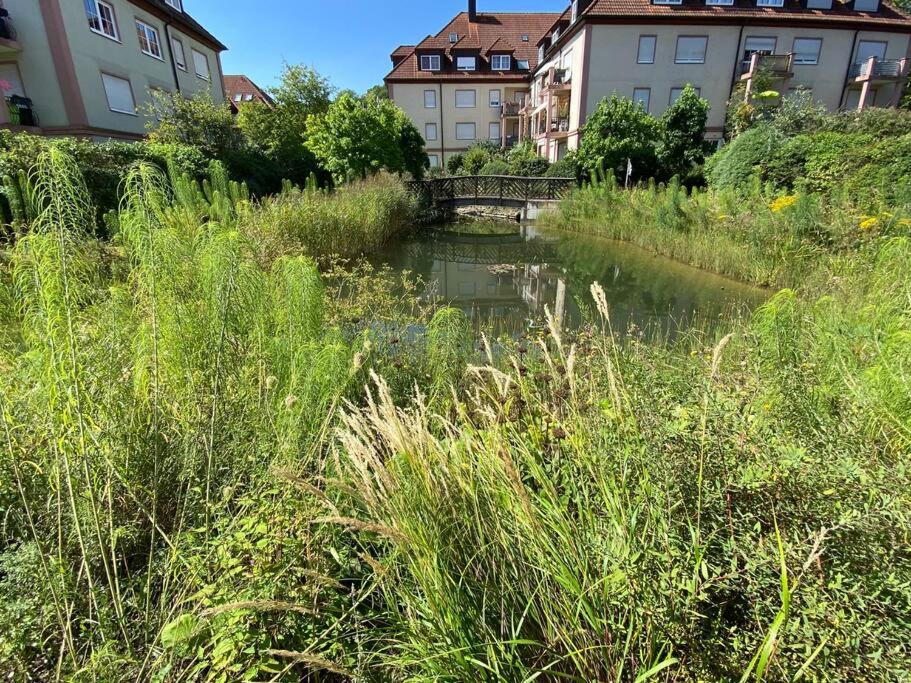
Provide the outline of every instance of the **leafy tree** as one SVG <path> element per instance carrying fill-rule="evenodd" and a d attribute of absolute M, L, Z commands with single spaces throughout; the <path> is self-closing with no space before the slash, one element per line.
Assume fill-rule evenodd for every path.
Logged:
<path fill-rule="evenodd" d="M 472 145 L 464 155 L 462 163 L 463 172 L 467 175 L 479 175 L 483 167 L 489 162 L 496 158 L 497 147 L 493 147 L 488 143 L 483 142 Z"/>
<path fill-rule="evenodd" d="M 602 172 L 612 172 L 619 178 L 624 178 L 628 160 L 632 161 L 636 178 L 653 177 L 658 167 L 658 154 L 657 145 L 661 138 L 662 126 L 660 122 L 645 111 L 641 105 L 613 94 L 610 99 L 604 98 L 584 126 L 578 154 L 580 166 L 589 175 L 596 175 Z"/>
<path fill-rule="evenodd" d="M 687 85 L 676 102 L 667 109 L 661 119 L 663 135 L 659 151 L 659 156 L 662 172 L 668 176 L 677 175 L 684 177 L 688 175 L 694 167 L 702 164 L 708 151 L 708 145 L 705 140 L 705 133 L 707 118 L 710 106 L 707 100 L 701 98 L 692 85 Z"/>
<path fill-rule="evenodd" d="M 446 163 L 446 168 L 449 174 L 455 176 L 463 173 L 464 154 L 460 153 L 455 153 L 450 156 Z"/>
<path fill-rule="evenodd" d="M 318 168 L 317 161 L 306 145 L 308 120 L 310 116 L 323 114 L 328 110 L 333 92 L 333 88 L 328 81 L 311 68 L 301 65 L 289 65 L 285 64 L 279 86 L 269 90 L 275 102 L 274 108 L 258 101 L 240 105 L 237 124 L 253 147 L 261 151 L 278 165 L 285 177 L 295 182 L 301 183 Z"/>
<path fill-rule="evenodd" d="M 376 85 L 367 90 L 364 96 L 366 98 L 374 98 L 384 100 L 390 100 L 387 87 L 384 85 Z"/>
<path fill-rule="evenodd" d="M 403 173 L 407 172 L 420 179 L 429 163 L 422 137 L 403 111 L 390 101 L 373 98 L 357 98 L 348 93 L 342 93 L 322 116 L 311 115 L 308 119 L 308 147 L 338 182 L 355 177 L 364 177 L 381 170 Z"/>
<path fill-rule="evenodd" d="M 533 141 L 529 140 L 524 140 L 523 142 L 514 146 L 507 152 L 506 157 L 510 167 L 510 172 L 512 175 L 529 177 L 540 177 L 546 174 L 550 166 L 549 162 L 537 154 Z"/>
<path fill-rule="evenodd" d="M 223 159 L 231 153 L 239 151 L 244 145 L 244 138 L 236 125 L 228 103 L 216 104 L 207 92 L 196 94 L 190 99 L 179 94 L 164 93 L 155 91 L 147 111 L 150 119 L 149 127 L 149 140 L 154 143 L 190 145 L 200 150 L 206 157 Z"/>

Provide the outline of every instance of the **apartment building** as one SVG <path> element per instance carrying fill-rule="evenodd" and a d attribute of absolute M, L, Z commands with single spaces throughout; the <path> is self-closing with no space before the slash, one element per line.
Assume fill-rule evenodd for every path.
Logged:
<path fill-rule="evenodd" d="M 220 53 L 227 48 L 185 11 L 184 0 L 0 0 L 0 85 L 4 86 L 5 106 L 0 106 L 0 127 L 25 130 L 48 135 L 76 135 L 97 138 L 139 139 L 146 131 L 147 118 L 144 110 L 156 90 L 189 96 L 207 90 L 216 102 L 225 101 Z"/>
<path fill-rule="evenodd" d="M 240 105 L 246 103 L 254 102 L 274 107 L 275 103 L 273 99 L 266 91 L 262 89 L 251 79 L 244 75 L 224 75 L 223 82 L 225 96 L 229 102 L 233 113 L 238 113 Z"/>
<path fill-rule="evenodd" d="M 540 154 L 554 161 L 578 146 L 582 125 L 601 100 L 615 93 L 638 101 L 648 112 L 660 117 L 689 83 L 711 104 L 706 137 L 721 140 L 728 102 L 734 95 L 750 98 L 758 94 L 753 87 L 760 79 L 783 97 L 801 89 L 831 110 L 896 106 L 907 83 L 911 50 L 911 16 L 882 0 L 596 0 L 573 0 L 536 41 L 535 65 L 527 77 L 527 95 L 514 87 L 514 97 L 523 103 L 519 106 L 501 105 L 501 130 L 515 131 L 517 139 L 532 138 Z"/>
<path fill-rule="evenodd" d="M 479 140 L 491 140 L 506 145 L 518 139 L 519 123 L 517 119 L 505 119 L 500 116 L 503 110 L 518 112 L 528 94 L 530 78 L 538 66 L 538 41 L 561 16 L 555 13 L 477 13 L 475 0 L 470 0 L 468 11 L 459 14 L 437 34 L 428 36 L 418 44 L 401 46 L 392 53 L 393 68 L 385 80 L 390 97 L 407 113 L 425 139 L 431 166 L 441 166 L 452 154 L 463 152 Z"/>

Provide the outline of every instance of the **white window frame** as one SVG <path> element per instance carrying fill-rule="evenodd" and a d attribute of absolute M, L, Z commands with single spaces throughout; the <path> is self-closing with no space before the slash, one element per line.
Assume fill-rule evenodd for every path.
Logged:
<path fill-rule="evenodd" d="M 437 90 L 424 90 L 424 108 L 429 109 L 437 109 Z M 430 95 L 430 101 L 427 97 Z M 431 103 L 428 105 L 429 100 Z"/>
<path fill-rule="evenodd" d="M 456 71 L 472 72 L 477 71 L 477 56 L 458 56 L 456 59 Z"/>
<path fill-rule="evenodd" d="M 683 0 L 652 0 L 652 4 L 657 5 L 681 5 Z"/>
<path fill-rule="evenodd" d="M 243 94 L 241 93 L 236 93 L 233 98 L 233 101 L 237 103 L 241 102 L 243 98 Z"/>
<path fill-rule="evenodd" d="M 692 35 L 678 35 L 675 56 L 674 64 L 705 64 L 707 55 L 708 41 L 708 36 Z M 701 58 L 682 59 L 680 53 L 682 41 L 701 41 L 703 46 Z"/>
<path fill-rule="evenodd" d="M 165 3 L 180 12 L 183 12 L 182 0 L 165 0 Z"/>
<path fill-rule="evenodd" d="M 102 84 L 109 110 L 116 113 L 133 116 L 137 116 L 135 94 L 133 93 L 132 84 L 128 78 L 124 78 L 120 76 L 102 71 L 101 76 Z M 114 107 L 111 103 L 110 93 L 108 89 L 109 81 L 118 81 L 122 84 L 125 83 L 129 92 L 132 108 L 128 110 Z"/>
<path fill-rule="evenodd" d="M 461 89 L 455 91 L 455 108 L 477 108 L 477 90 L 469 90 Z M 459 101 L 460 94 L 471 93 L 471 104 L 460 104 Z"/>
<path fill-rule="evenodd" d="M 185 51 L 182 41 L 177 38 L 172 37 L 172 51 L 174 55 L 174 61 L 177 68 L 185 72 L 188 70 Z"/>
<path fill-rule="evenodd" d="M 639 35 L 639 40 L 637 54 L 637 64 L 654 64 L 657 47 L 657 35 L 649 34 Z M 651 42 L 651 59 L 643 59 L 643 45 L 647 45 Z"/>
<path fill-rule="evenodd" d="M 489 122 L 489 136 L 488 136 L 490 140 L 501 140 L 502 130 L 500 121 Z M 494 135 L 494 130 L 496 130 L 496 135 Z"/>
<path fill-rule="evenodd" d="M 420 55 L 420 71 L 432 71 L 436 72 L 441 70 L 441 55 Z"/>
<path fill-rule="evenodd" d="M 191 51 L 194 63 L 194 70 L 198 78 L 207 82 L 211 82 L 211 66 L 208 60 L 208 56 L 192 47 Z M 204 75 L 200 73 L 199 67 L 199 63 L 197 60 L 197 55 L 205 61 L 207 73 Z"/>
<path fill-rule="evenodd" d="M 794 59 L 793 63 L 796 65 L 818 65 L 821 53 L 822 38 L 802 37 L 795 37 L 792 48 Z M 804 60 L 800 59 L 800 54 L 797 49 L 798 41 L 803 41 L 807 43 L 814 43 L 818 46 L 815 52 L 815 58 L 812 60 Z M 810 53 L 805 51 L 805 55 Z"/>
<path fill-rule="evenodd" d="M 572 0 L 571 7 L 571 23 L 575 23 L 578 18 L 578 14 L 579 4 L 578 0 Z"/>
<path fill-rule="evenodd" d="M 117 22 L 116 13 L 113 5 L 103 0 L 85 0 L 84 4 L 86 12 L 86 16 L 89 22 L 89 27 L 92 32 L 118 42 L 120 42 L 119 28 Z M 109 23 L 110 22 L 113 33 L 108 33 L 103 30 L 104 26 L 104 22 L 102 18 L 102 7 L 108 10 L 110 15 Z M 99 28 L 92 27 L 92 16 L 88 14 L 90 8 L 90 4 L 93 8 L 94 16 L 97 17 Z"/>
<path fill-rule="evenodd" d="M 651 87 L 635 87 L 633 90 L 633 102 L 638 103 L 641 101 L 637 99 L 637 93 L 645 92 L 644 105 L 644 110 L 648 113 L 650 110 L 650 103 Z"/>
<path fill-rule="evenodd" d="M 708 6 L 731 6 L 734 4 L 734 0 L 705 0 L 705 4 Z"/>
<path fill-rule="evenodd" d="M 491 89 L 489 92 L 489 106 L 492 108 L 499 108 L 502 102 L 502 97 L 500 89 Z"/>
<path fill-rule="evenodd" d="M 424 138 L 426 142 L 433 142 L 438 141 L 438 127 L 437 123 L 433 122 L 426 122 L 425 125 L 425 134 Z M 431 129 L 433 134 L 431 135 Z"/>
<path fill-rule="evenodd" d="M 502 54 L 496 54 L 491 56 L 491 69 L 495 71 L 507 71 L 511 70 L 511 66 L 512 60 L 510 55 Z"/>
<path fill-rule="evenodd" d="M 140 51 L 144 54 L 164 62 L 164 58 L 161 41 L 160 34 L 157 28 L 148 24 L 142 20 L 136 19 L 137 36 L 139 40 Z M 145 49 L 143 45 L 143 36 L 150 49 Z M 153 47 L 157 47 L 158 53 L 154 53 Z"/>
<path fill-rule="evenodd" d="M 428 154 L 428 160 L 429 166 L 432 170 L 434 168 L 439 168 L 440 164 L 439 160 L 439 156 L 436 154 Z"/>
<path fill-rule="evenodd" d="M 756 7 L 763 7 L 780 8 L 784 6 L 784 0 L 756 0 Z"/>
<path fill-rule="evenodd" d="M 476 123 L 472 122 L 462 122 L 460 123 L 456 122 L 456 140 L 465 141 L 473 141 L 477 139 Z M 470 136 L 466 136 L 460 133 L 460 127 L 466 127 L 470 126 L 472 131 Z"/>

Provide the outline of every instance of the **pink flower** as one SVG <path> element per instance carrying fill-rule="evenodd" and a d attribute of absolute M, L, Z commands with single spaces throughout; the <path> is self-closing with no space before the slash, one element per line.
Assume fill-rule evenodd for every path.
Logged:
<path fill-rule="evenodd" d="M 6 92 L 11 90 L 13 86 L 10 82 L 4 80 L 0 80 L 0 92 Z"/>

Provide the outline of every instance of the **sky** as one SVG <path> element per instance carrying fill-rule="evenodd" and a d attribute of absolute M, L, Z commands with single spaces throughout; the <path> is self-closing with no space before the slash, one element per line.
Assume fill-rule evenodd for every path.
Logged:
<path fill-rule="evenodd" d="M 222 56 L 224 74 L 246 74 L 263 88 L 277 84 L 283 63 L 302 63 L 313 67 L 340 89 L 351 89 L 360 93 L 380 83 L 391 68 L 390 54 L 399 44 L 413 44 L 441 30 L 456 13 L 467 9 L 467 0 L 255 0 L 251 3 L 232 0 L 184 0 L 185 9 L 229 48 Z M 478 0 L 478 12 L 506 11 L 513 12 L 563 12 L 569 0 Z"/>

